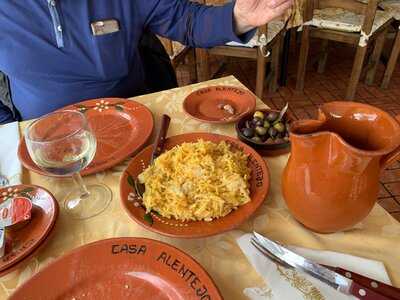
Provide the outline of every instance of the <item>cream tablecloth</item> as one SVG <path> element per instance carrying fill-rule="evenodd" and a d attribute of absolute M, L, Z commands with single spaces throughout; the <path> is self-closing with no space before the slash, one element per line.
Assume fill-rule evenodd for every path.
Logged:
<path fill-rule="evenodd" d="M 235 238 L 246 232 L 256 230 L 272 238 L 287 244 L 305 247 L 343 252 L 384 262 L 393 283 L 400 288 L 400 224 L 391 217 L 384 209 L 377 205 L 366 219 L 352 231 L 325 235 L 311 232 L 295 221 L 287 209 L 281 194 L 280 184 L 281 174 L 287 160 L 287 156 L 267 159 L 271 175 L 271 187 L 270 192 L 263 206 L 244 224 L 237 229 L 214 237 L 191 240 L 167 238 L 144 229 L 131 220 L 121 206 L 119 196 L 119 179 L 128 162 L 121 164 L 107 171 L 85 178 L 85 182 L 99 182 L 107 184 L 112 190 L 114 198 L 106 212 L 94 218 L 84 221 L 69 220 L 62 208 L 52 236 L 33 258 L 21 264 L 18 270 L 0 279 L 0 299 L 4 299 L 19 285 L 49 263 L 72 249 L 84 244 L 102 239 L 114 237 L 146 237 L 160 240 L 175 245 L 198 260 L 213 278 L 226 300 L 244 299 L 243 290 L 249 287 L 264 286 L 263 282 L 253 269 L 235 242 Z M 182 110 L 182 102 L 187 95 L 196 89 L 212 84 L 244 86 L 232 76 L 220 79 L 176 89 L 133 98 L 149 107 L 158 121 L 162 113 L 166 112 L 173 118 L 169 135 L 198 131 L 204 131 L 235 136 L 235 131 L 233 125 L 209 125 L 198 122 L 185 115 Z M 23 182 L 43 186 L 51 191 L 60 202 L 72 186 L 72 181 L 68 179 L 55 179 L 41 176 L 24 170 Z M 263 106 L 262 102 L 258 100 L 258 106 Z"/>

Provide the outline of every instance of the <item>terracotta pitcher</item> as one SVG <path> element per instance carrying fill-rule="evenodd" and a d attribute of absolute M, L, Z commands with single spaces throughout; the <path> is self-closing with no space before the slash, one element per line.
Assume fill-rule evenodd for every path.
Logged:
<path fill-rule="evenodd" d="M 349 229 L 368 215 L 376 201 L 379 188 L 379 176 L 381 171 L 400 157 L 400 124 L 387 113 L 373 106 L 352 102 L 331 102 L 320 107 L 318 120 L 302 120 L 293 122 L 291 126 L 291 154 L 283 174 L 282 183 L 283 194 L 289 209 L 297 220 L 310 229 L 322 233 L 329 233 Z"/>

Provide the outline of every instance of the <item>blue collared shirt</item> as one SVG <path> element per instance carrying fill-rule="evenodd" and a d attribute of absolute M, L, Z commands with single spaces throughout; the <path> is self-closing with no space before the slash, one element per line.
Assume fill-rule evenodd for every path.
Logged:
<path fill-rule="evenodd" d="M 35 118 L 69 104 L 86 99 L 111 96 L 124 97 L 132 96 L 143 90 L 144 80 L 143 68 L 138 51 L 138 43 L 144 30 L 148 29 L 155 33 L 194 47 L 210 47 L 223 44 L 230 41 L 244 42 L 250 38 L 251 33 L 245 35 L 240 38 L 235 35 L 233 28 L 233 2 L 221 7 L 206 7 L 184 0 L 98 0 L 94 1 L 82 0 L 2 0 L 0 6 L 0 70 L 9 76 L 12 100 L 24 119 Z M 120 28 L 118 32 L 102 35 L 93 35 L 90 23 L 108 19 L 117 19 Z M 0 104 L 0 123 L 7 118 Z"/>

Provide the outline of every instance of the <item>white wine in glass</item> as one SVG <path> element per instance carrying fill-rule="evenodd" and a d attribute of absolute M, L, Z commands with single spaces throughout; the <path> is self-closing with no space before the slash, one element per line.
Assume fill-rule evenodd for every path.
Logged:
<path fill-rule="evenodd" d="M 85 116 L 81 112 L 65 110 L 49 114 L 35 121 L 29 125 L 25 132 L 25 138 L 28 151 L 32 159 L 36 165 L 47 173 L 59 176 L 72 176 L 78 188 L 71 191 L 66 197 L 64 203 L 64 207 L 70 216 L 77 219 L 86 219 L 97 215 L 106 209 L 112 198 L 112 191 L 106 186 L 101 184 L 85 185 L 79 172 L 90 164 L 94 157 L 96 152 L 96 139 L 89 125 Z"/>

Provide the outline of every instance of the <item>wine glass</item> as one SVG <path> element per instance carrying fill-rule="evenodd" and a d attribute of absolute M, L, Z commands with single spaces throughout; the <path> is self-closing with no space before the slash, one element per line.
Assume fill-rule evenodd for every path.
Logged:
<path fill-rule="evenodd" d="M 100 184 L 95 184 L 85 185 L 79 172 L 87 166 L 88 166 L 95 156 L 97 143 L 94 135 L 84 114 L 77 111 L 65 110 L 48 114 L 30 124 L 25 131 L 25 138 L 28 151 L 32 159 L 38 167 L 47 173 L 59 176 L 71 176 L 78 187 L 70 192 L 66 197 L 64 201 L 64 207 L 69 215 L 76 219 L 86 219 L 97 215 L 104 211 L 112 200 L 112 192 L 107 186 Z"/>

